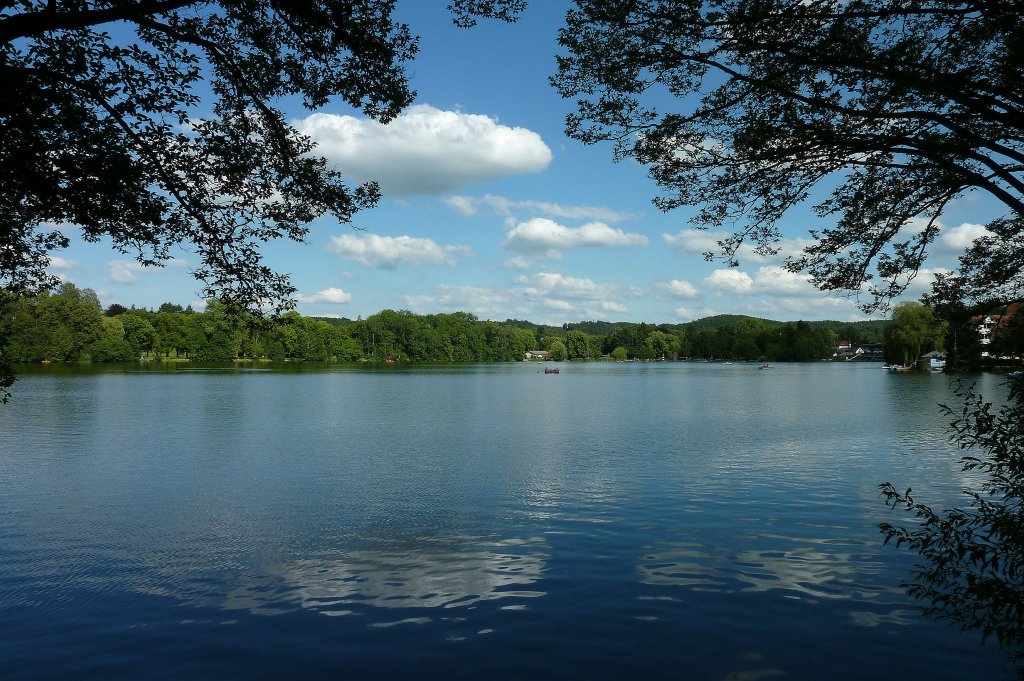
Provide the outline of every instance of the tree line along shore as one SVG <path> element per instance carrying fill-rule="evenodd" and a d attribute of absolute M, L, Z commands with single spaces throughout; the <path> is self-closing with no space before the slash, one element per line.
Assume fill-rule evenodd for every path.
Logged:
<path fill-rule="evenodd" d="M 353 320 L 302 316 L 294 310 L 274 319 L 259 319 L 212 300 L 201 312 L 166 302 L 155 310 L 112 304 L 104 310 L 94 292 L 65 282 L 58 289 L 11 300 L 1 323 L 10 361 L 21 363 L 72 361 L 118 362 L 142 359 L 208 362 L 244 359 L 283 361 L 374 361 L 483 362 L 522 361 L 529 350 L 546 350 L 554 360 L 612 359 L 621 360 L 691 359 L 816 360 L 832 358 L 837 338 L 858 344 L 882 342 L 888 322 L 781 322 L 735 315 L 721 315 L 683 324 L 660 324 L 589 321 L 558 326 L 542 325 L 520 320 L 484 321 L 466 312 L 420 315 L 405 311 L 385 310 L 364 319 Z"/>

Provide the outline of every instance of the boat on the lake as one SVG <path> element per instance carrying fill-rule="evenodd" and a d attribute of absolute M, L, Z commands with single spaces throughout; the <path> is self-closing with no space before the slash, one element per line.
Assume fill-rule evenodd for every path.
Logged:
<path fill-rule="evenodd" d="M 559 374 L 560 370 L 557 368 L 545 368 L 544 371 L 545 374 Z"/>
<path fill-rule="evenodd" d="M 764 370 L 762 369 L 770 369 L 775 368 L 771 365 L 766 363 L 761 365 L 757 368 Z"/>
<path fill-rule="evenodd" d="M 891 372 L 907 372 L 912 371 L 914 367 L 910 365 L 903 365 L 893 364 L 886 367 L 887 370 Z"/>

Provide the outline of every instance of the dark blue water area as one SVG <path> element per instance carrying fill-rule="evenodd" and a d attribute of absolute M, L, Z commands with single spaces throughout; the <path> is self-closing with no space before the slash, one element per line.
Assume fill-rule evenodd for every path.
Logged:
<path fill-rule="evenodd" d="M 913 557 L 881 544 L 878 522 L 910 520 L 884 508 L 876 487 L 884 479 L 910 487 L 938 506 L 961 503 L 959 489 L 976 482 L 961 472 L 936 405 L 954 399 L 945 376 L 889 376 L 873 365 L 825 364 L 783 365 L 766 372 L 744 364 L 569 364 L 556 376 L 539 374 L 535 364 L 397 368 L 287 367 L 181 369 L 60 367 L 25 372 L 0 416 L 0 678 L 210 678 L 477 679 L 867 679 L 1011 679 L 999 649 L 923 616 L 900 587 Z M 979 386 L 995 397 L 1002 390 L 995 376 L 978 376 Z"/>

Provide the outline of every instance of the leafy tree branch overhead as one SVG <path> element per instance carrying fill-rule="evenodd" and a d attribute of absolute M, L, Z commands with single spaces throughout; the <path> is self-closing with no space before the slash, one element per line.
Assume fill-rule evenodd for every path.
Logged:
<path fill-rule="evenodd" d="M 287 2 L 276 0 L 19 0 L 0 3 L 0 127 L 0 278 L 8 291 L 32 291 L 56 283 L 46 271 L 49 253 L 68 244 L 59 226 L 77 227 L 89 241 L 109 236 L 117 248 L 155 266 L 166 260 L 172 245 L 191 245 L 202 259 L 194 274 L 206 284 L 202 294 L 252 306 L 271 301 L 288 308 L 293 289 L 286 277 L 263 264 L 259 244 L 277 238 L 304 239 L 307 222 L 328 213 L 347 223 L 357 211 L 374 205 L 380 196 L 374 183 L 351 187 L 313 151 L 312 143 L 289 126 L 274 101 L 287 97 L 298 98 L 311 110 L 337 99 L 385 123 L 413 101 L 405 69 L 417 52 L 417 40 L 407 26 L 392 19 L 394 0 L 340 0 Z M 516 0 L 453 0 L 449 7 L 457 24 L 470 26 L 478 16 L 514 20 L 523 4 Z"/>
<path fill-rule="evenodd" d="M 788 264 L 793 271 L 808 272 L 823 290 L 870 292 L 865 307 L 873 310 L 901 292 L 921 268 L 949 202 L 975 191 L 989 194 L 1007 211 L 962 262 L 959 292 L 967 296 L 1013 298 L 1024 290 L 1024 95 L 1018 78 L 1024 63 L 1024 18 L 1016 1 L 905 0 L 578 0 L 559 37 L 564 49 L 553 84 L 564 97 L 577 99 L 577 110 L 566 120 L 569 135 L 586 143 L 614 142 L 616 158 L 632 158 L 646 166 L 665 192 L 655 202 L 666 211 L 686 204 L 703 207 L 694 219 L 699 227 L 728 228 L 732 235 L 720 242 L 722 256 L 733 262 L 740 244 L 751 241 L 762 252 L 773 251 L 781 235 L 779 222 L 789 210 L 829 187 L 814 209 L 829 225 L 813 231 L 814 243 Z"/>
<path fill-rule="evenodd" d="M 405 70 L 418 48 L 409 27 L 392 19 L 394 0 L 10 0 L 0 3 L 0 191 L 0 289 L 22 294 L 54 286 L 58 280 L 47 272 L 51 252 L 70 243 L 62 230 L 75 229 L 88 241 L 109 237 L 115 248 L 150 266 L 167 262 L 172 247 L 185 244 L 201 258 L 193 274 L 204 283 L 202 296 L 251 307 L 274 303 L 279 310 L 291 307 L 294 290 L 287 277 L 262 263 L 261 244 L 281 237 L 302 241 L 310 221 L 329 213 L 344 223 L 380 199 L 375 183 L 351 186 L 314 151 L 312 142 L 291 127 L 274 101 L 292 97 L 314 109 L 336 99 L 386 123 L 414 100 Z M 453 0 L 448 6 L 457 25 L 471 26 L 479 16 L 513 21 L 523 7 L 521 0 Z M 5 355 L 0 347 L 0 400 L 14 380 Z"/>

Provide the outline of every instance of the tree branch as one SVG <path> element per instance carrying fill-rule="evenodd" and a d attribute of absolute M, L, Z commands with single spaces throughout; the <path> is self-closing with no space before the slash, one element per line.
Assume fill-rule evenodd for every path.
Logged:
<path fill-rule="evenodd" d="M 36 37 L 52 31 L 79 29 L 119 21 L 136 21 L 147 16 L 156 15 L 191 5 L 208 4 L 208 0 L 142 0 L 136 4 L 126 4 L 122 6 L 69 12 L 58 12 L 54 3 L 48 3 L 47 8 L 39 12 L 28 12 L 10 16 L 0 21 L 0 43 L 9 43 L 21 38 Z"/>

